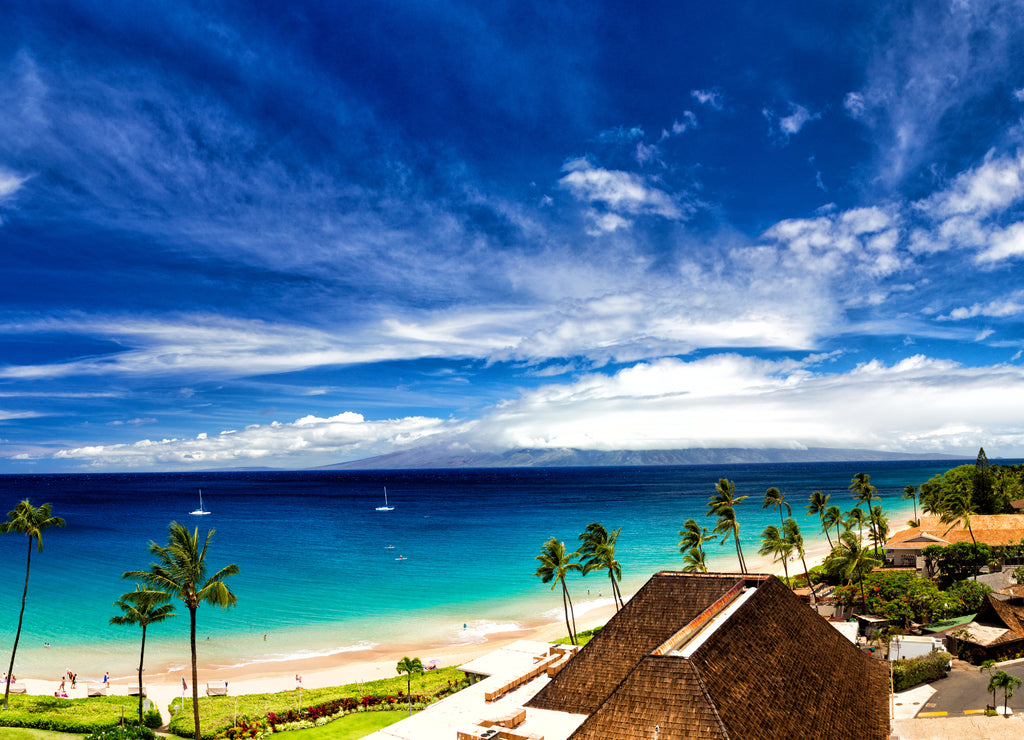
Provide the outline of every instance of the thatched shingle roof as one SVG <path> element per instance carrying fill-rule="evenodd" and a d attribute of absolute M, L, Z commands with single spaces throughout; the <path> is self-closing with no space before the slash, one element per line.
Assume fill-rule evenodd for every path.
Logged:
<path fill-rule="evenodd" d="M 882 740 L 888 736 L 888 670 L 865 655 L 773 577 L 712 574 L 658 573 L 528 706 L 590 714 L 569 740 L 621 740 L 693 738 L 813 738 Z M 722 597 L 735 589 L 742 595 Z"/>
<path fill-rule="evenodd" d="M 970 532 L 962 523 L 950 524 L 941 522 L 939 516 L 921 517 L 919 527 L 913 527 L 897 533 L 885 543 L 887 549 L 907 548 L 911 545 L 910 541 L 925 533 L 950 544 L 961 542 L 972 543 L 971 532 L 979 544 L 983 543 L 996 547 L 1018 542 L 1024 538 L 1024 515 L 975 515 L 970 517 L 971 527 Z"/>

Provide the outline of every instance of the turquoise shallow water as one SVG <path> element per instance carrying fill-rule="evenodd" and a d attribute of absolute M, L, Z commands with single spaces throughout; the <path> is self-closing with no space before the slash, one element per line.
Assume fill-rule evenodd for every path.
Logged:
<path fill-rule="evenodd" d="M 681 567 L 677 532 L 688 517 L 705 522 L 706 502 L 720 476 L 736 481 L 738 493 L 751 496 L 738 510 L 745 553 L 754 558 L 763 526 L 778 522 L 778 513 L 759 508 L 765 489 L 773 484 L 786 492 L 809 547 L 823 540 L 816 518 L 804 516 L 808 494 L 821 488 L 845 511 L 854 504 L 847 487 L 855 472 L 871 474 L 895 523 L 910 518 L 910 503 L 900 499 L 904 485 L 917 485 L 954 464 L 931 462 L 755 465 L 627 468 L 258 473 L 1 476 L 4 512 L 26 497 L 36 505 L 49 502 L 68 527 L 46 533 L 43 553 L 33 553 L 28 603 L 15 674 L 54 678 L 69 667 L 84 677 L 128 675 L 137 663 L 139 629 L 109 626 L 114 600 L 133 586 L 119 578 L 124 571 L 149 567 L 148 541 L 164 542 L 170 520 L 215 531 L 208 557 L 213 568 L 236 562 L 241 573 L 228 581 L 238 597 L 238 606 L 227 612 L 206 606 L 199 608 L 200 661 L 228 665 L 285 660 L 291 657 L 359 651 L 373 645 L 424 642 L 440 645 L 473 642 L 543 616 L 555 622 L 561 615 L 561 598 L 533 577 L 535 557 L 546 538 L 555 535 L 574 548 L 578 534 L 593 520 L 622 531 L 616 554 L 624 569 L 624 591 L 634 590 L 657 570 Z M 0 553 L 6 566 L 0 598 L 0 657 L 10 654 L 23 582 L 26 542 L 14 536 L 0 537 Z M 148 631 L 146 663 L 153 668 L 187 664 L 188 613 Z M 606 576 L 594 575 L 569 583 L 582 608 L 608 594 Z M 736 570 L 732 543 L 710 549 L 715 568 Z M 201 488 L 210 516 L 192 517 Z M 394 511 L 378 513 L 386 484 Z"/>

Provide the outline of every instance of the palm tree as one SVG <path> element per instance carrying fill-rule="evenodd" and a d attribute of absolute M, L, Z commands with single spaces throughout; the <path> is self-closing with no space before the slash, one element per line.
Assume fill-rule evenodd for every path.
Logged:
<path fill-rule="evenodd" d="M 992 679 L 994 677 L 996 668 L 996 661 L 992 659 L 988 659 L 983 662 L 979 668 L 979 672 L 987 672 L 990 677 L 990 682 L 987 689 L 993 693 L 993 709 L 995 708 L 996 700 L 996 690 L 997 686 L 993 684 Z"/>
<path fill-rule="evenodd" d="M 873 507 L 870 513 L 874 531 L 877 538 L 875 541 L 877 554 L 877 546 L 880 545 L 884 548 L 885 543 L 888 538 L 889 527 L 888 518 L 884 512 L 881 503 Z"/>
<path fill-rule="evenodd" d="M 962 523 L 971 536 L 975 553 L 975 558 L 977 562 L 977 543 L 971 528 L 971 516 L 977 513 L 970 490 L 963 486 L 958 486 L 943 496 L 940 523 L 951 524 L 944 534 L 948 534 L 958 524 Z M 977 571 L 975 571 L 973 579 L 977 580 Z"/>
<path fill-rule="evenodd" d="M 1022 684 L 1022 680 L 1002 670 L 999 670 L 992 674 L 988 686 L 988 690 L 993 692 L 993 696 L 995 696 L 995 690 L 1001 687 L 1004 691 L 1004 715 L 1008 715 L 1008 699 L 1013 696 L 1014 689 Z"/>
<path fill-rule="evenodd" d="M 761 556 L 771 556 L 773 561 L 781 559 L 783 563 L 787 586 L 789 585 L 788 567 L 787 560 L 792 551 L 792 545 L 784 538 L 779 529 L 773 525 L 768 525 L 763 531 L 761 536 L 762 544 L 758 552 Z"/>
<path fill-rule="evenodd" d="M 146 632 L 148 625 L 158 623 L 176 615 L 172 604 L 167 603 L 172 598 L 162 591 L 143 590 L 137 584 L 135 591 L 124 594 L 113 604 L 122 610 L 122 614 L 110 618 L 110 625 L 139 625 L 142 629 L 142 638 L 138 673 L 139 677 L 139 699 L 138 710 L 139 724 L 143 725 L 143 673 Z"/>
<path fill-rule="evenodd" d="M 610 534 L 601 523 L 594 522 L 587 527 L 584 533 L 579 535 L 581 545 L 578 551 L 578 556 L 581 562 L 583 576 L 592 571 L 607 570 L 611 581 L 613 599 L 617 611 L 623 604 L 620 591 L 617 583 L 621 578 L 621 565 L 615 558 L 615 544 L 622 528 L 614 529 Z"/>
<path fill-rule="evenodd" d="M 770 487 L 767 490 L 762 503 L 762 509 L 769 508 L 777 509 L 780 515 L 780 524 L 784 523 L 782 512 L 783 506 L 786 510 L 787 516 L 791 516 L 792 512 L 792 508 L 785 500 L 785 494 L 775 487 Z"/>
<path fill-rule="evenodd" d="M 839 576 L 846 580 L 848 584 L 852 584 L 856 579 L 860 586 L 864 610 L 867 611 L 866 593 L 863 582 L 864 577 L 874 568 L 880 565 L 880 561 L 870 556 L 869 551 L 863 547 L 862 538 L 851 531 L 847 531 L 841 535 L 839 544 L 829 555 L 825 561 L 825 569 L 830 575 Z"/>
<path fill-rule="evenodd" d="M 822 527 L 827 536 L 829 528 L 835 526 L 837 533 L 837 541 L 841 533 L 841 529 L 843 522 L 843 516 L 840 508 L 836 505 L 832 505 L 827 508 L 822 517 Z M 830 550 L 835 546 L 829 539 Z"/>
<path fill-rule="evenodd" d="M 805 575 L 810 593 L 810 599 L 813 607 L 817 610 L 816 597 L 807 565 L 805 555 L 804 541 L 797 522 L 793 518 L 789 518 L 784 522 L 783 531 L 783 536 L 786 541 L 790 543 L 792 550 L 798 554 L 805 571 Z"/>
<path fill-rule="evenodd" d="M 859 507 L 861 503 L 865 503 L 869 512 L 871 511 L 873 498 L 877 492 L 877 488 L 870 483 L 870 476 L 861 472 L 855 475 L 848 488 L 853 491 L 854 497 L 857 502 L 856 506 Z M 869 519 L 869 525 L 871 526 L 872 538 L 875 543 L 875 555 L 877 558 L 877 545 L 878 537 L 873 519 Z"/>
<path fill-rule="evenodd" d="M 918 520 L 917 509 L 917 488 L 912 485 L 906 485 L 901 500 L 912 500 L 914 508 L 914 519 Z"/>
<path fill-rule="evenodd" d="M 563 603 L 570 640 L 573 645 L 577 645 L 574 615 L 572 611 L 571 597 L 565 582 L 565 576 L 569 571 L 582 571 L 580 564 L 574 561 L 577 553 L 566 553 L 564 543 L 552 537 L 543 545 L 541 554 L 535 557 L 541 564 L 533 575 L 541 578 L 542 582 L 546 584 L 554 580 L 552 591 L 559 582 L 562 587 Z M 570 615 L 572 615 L 572 623 L 570 626 Z"/>
<path fill-rule="evenodd" d="M 684 522 L 684 529 L 679 531 L 680 540 L 679 545 L 680 552 L 684 554 L 684 572 L 707 572 L 706 559 L 706 554 L 703 548 L 703 543 L 711 538 L 707 528 L 699 526 L 695 520 L 691 518 Z"/>
<path fill-rule="evenodd" d="M 740 543 L 739 534 L 739 527 L 734 508 L 749 497 L 745 495 L 740 497 L 735 497 L 735 486 L 733 482 L 723 478 L 716 485 L 716 493 L 708 502 L 709 509 L 705 516 L 715 515 L 719 518 L 712 533 L 716 535 L 721 533 L 723 545 L 731 536 L 734 540 L 741 572 L 746 575 L 747 571 Z"/>
<path fill-rule="evenodd" d="M 29 500 L 25 499 L 18 503 L 14 509 L 8 513 L 8 521 L 0 524 L 0 534 L 13 533 L 21 534 L 26 537 L 28 546 L 27 553 L 25 581 L 17 629 L 14 641 L 4 694 L 3 710 L 7 710 L 9 706 L 10 677 L 13 673 L 16 653 L 22 626 L 27 594 L 33 539 L 37 544 L 37 550 L 42 553 L 43 547 L 42 533 L 53 526 L 64 527 L 66 522 L 58 517 L 52 516 L 52 506 L 48 503 L 42 505 L 37 508 L 32 506 Z"/>
<path fill-rule="evenodd" d="M 843 523 L 844 530 L 848 532 L 856 529 L 859 536 L 865 520 L 864 512 L 860 509 L 855 507 L 845 514 L 845 519 Z"/>
<path fill-rule="evenodd" d="M 425 670 L 420 658 L 417 657 L 411 658 L 407 656 L 397 663 L 396 669 L 398 674 L 407 673 L 407 691 L 409 706 L 409 711 L 410 717 L 412 712 L 411 687 L 411 677 L 413 673 L 417 673 L 422 674 Z"/>
<path fill-rule="evenodd" d="M 824 517 L 829 507 L 830 494 L 826 494 L 819 490 L 811 493 L 807 510 L 808 515 L 817 514 L 823 531 L 826 535 L 830 551 L 833 546 L 829 533 L 829 527 L 825 525 Z M 838 507 L 835 507 L 838 513 Z"/>
<path fill-rule="evenodd" d="M 169 526 L 168 545 L 163 546 L 151 541 L 148 551 L 157 561 L 150 564 L 150 571 L 127 571 L 121 577 L 138 581 L 154 590 L 162 591 L 181 600 L 189 611 L 192 672 L 193 709 L 195 728 L 195 740 L 201 739 L 198 698 L 196 633 L 196 611 L 202 603 L 229 609 L 238 599 L 223 580 L 240 572 L 236 564 L 227 565 L 206 579 L 207 564 L 206 560 L 208 545 L 216 530 L 210 529 L 201 547 L 197 527 L 191 534 L 186 527 L 173 521 Z"/>

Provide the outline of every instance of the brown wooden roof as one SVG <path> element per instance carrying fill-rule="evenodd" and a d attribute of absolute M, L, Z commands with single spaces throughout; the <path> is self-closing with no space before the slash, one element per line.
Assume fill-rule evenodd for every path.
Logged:
<path fill-rule="evenodd" d="M 883 740 L 889 736 L 888 673 L 884 666 L 865 655 L 774 578 L 672 573 L 658 573 L 528 706 L 590 714 L 569 740 L 645 740 L 657 736 L 660 740 L 730 738 L 828 738 L 832 740 Z M 670 649 L 664 656 L 650 653 L 676 634 L 707 607 L 738 583 L 757 590 L 725 621 L 694 642 L 690 658 Z M 594 696 L 606 692 L 593 707 Z M 630 642 L 635 638 L 644 642 L 643 647 Z M 647 651 L 638 658 L 632 658 L 642 649 Z"/>
<path fill-rule="evenodd" d="M 652 577 L 582 650 L 562 670 L 555 679 L 541 690 L 527 705 L 537 708 L 585 714 L 595 711 L 637 663 L 737 584 L 743 582 L 743 576 L 733 574 L 684 574 L 659 573 Z"/>
<path fill-rule="evenodd" d="M 920 517 L 920 527 L 913 527 L 897 533 L 885 543 L 886 549 L 897 549 L 909 547 L 908 541 L 922 533 L 926 533 L 950 543 L 963 542 L 972 542 L 971 531 L 977 541 L 992 546 L 1003 546 L 1024 539 L 1024 515 L 973 515 L 971 519 L 971 530 L 966 529 L 961 522 L 952 526 L 941 522 L 939 517 Z"/>
<path fill-rule="evenodd" d="M 1019 599 L 1003 600 L 997 599 L 991 594 L 987 594 L 986 599 L 974 620 L 977 624 L 1004 627 L 1009 631 L 990 643 L 991 645 L 1018 640 L 1024 638 L 1024 608 Z"/>

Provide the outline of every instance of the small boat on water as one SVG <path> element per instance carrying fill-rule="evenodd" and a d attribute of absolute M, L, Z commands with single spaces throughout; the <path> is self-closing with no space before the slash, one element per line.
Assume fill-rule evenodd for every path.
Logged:
<path fill-rule="evenodd" d="M 394 559 L 397 561 L 402 561 L 407 560 L 407 559 L 404 555 L 400 555 Z"/>
<path fill-rule="evenodd" d="M 386 545 L 385 549 L 393 550 L 394 548 L 394 546 L 390 544 L 389 544 L 387 545 Z"/>
<path fill-rule="evenodd" d="M 376 507 L 376 511 L 390 511 L 394 510 L 394 507 L 388 505 L 386 485 L 384 488 L 384 494 L 385 502 L 383 506 Z"/>
<path fill-rule="evenodd" d="M 189 511 L 190 515 L 196 515 L 198 516 L 211 514 L 211 512 L 204 509 L 202 498 L 202 493 L 200 488 L 199 490 L 199 500 L 200 498 L 199 508 L 190 512 Z"/>

